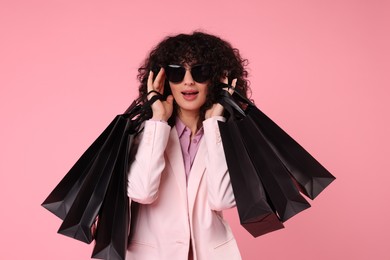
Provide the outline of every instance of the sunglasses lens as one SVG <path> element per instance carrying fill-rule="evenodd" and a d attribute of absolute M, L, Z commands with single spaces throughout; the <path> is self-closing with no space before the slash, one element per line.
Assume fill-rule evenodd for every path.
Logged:
<path fill-rule="evenodd" d="M 202 64 L 200 65 L 196 65 L 191 68 L 191 74 L 194 80 L 199 83 L 203 83 L 211 78 L 211 66 L 207 64 Z M 184 78 L 186 71 L 186 70 L 183 66 L 179 65 L 169 65 L 166 69 L 166 73 L 167 77 L 170 82 L 177 83 L 181 82 Z"/>
<path fill-rule="evenodd" d="M 201 65 L 197 65 L 191 68 L 191 74 L 194 80 L 199 83 L 202 83 L 210 79 L 211 77 L 211 66 L 207 64 L 203 64 Z"/>
<path fill-rule="evenodd" d="M 168 80 L 174 83 L 177 83 L 181 82 L 184 78 L 185 72 L 186 72 L 185 68 L 179 65 L 168 65 L 167 70 L 166 68 L 166 73 Z"/>

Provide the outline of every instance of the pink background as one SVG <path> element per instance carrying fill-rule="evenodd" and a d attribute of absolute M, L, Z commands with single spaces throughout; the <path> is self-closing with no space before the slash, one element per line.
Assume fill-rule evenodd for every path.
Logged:
<path fill-rule="evenodd" d="M 252 238 L 239 224 L 235 209 L 225 213 L 232 227 L 244 259 L 298 259 L 302 260 L 349 259 L 390 259 L 389 245 L 390 239 L 389 178 L 389 120 L 390 2 L 385 0 L 332 0 L 262 1 L 258 0 L 224 1 L 130 1 L 0 0 L 0 145 L 0 212 L 1 259 L 90 259 L 93 245 L 87 245 L 56 233 L 61 221 L 40 206 L 42 202 L 82 153 L 117 113 L 122 112 L 137 94 L 136 70 L 148 51 L 165 35 L 201 29 L 229 40 L 250 62 L 250 79 L 255 101 L 264 111 L 305 147 L 337 177 L 336 181 L 312 203 L 312 207 L 285 223 L 285 229 L 257 238 Z"/>

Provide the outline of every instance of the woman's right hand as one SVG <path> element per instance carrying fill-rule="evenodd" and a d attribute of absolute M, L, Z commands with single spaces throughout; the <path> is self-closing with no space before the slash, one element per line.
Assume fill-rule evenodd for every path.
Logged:
<path fill-rule="evenodd" d="M 152 109 L 153 115 L 151 119 L 161 121 L 161 120 L 166 121 L 171 117 L 173 109 L 173 96 L 169 95 L 165 101 L 157 100 L 151 105 Z M 165 73 L 164 68 L 161 68 L 153 82 L 153 73 L 151 70 L 149 73 L 147 84 L 148 93 L 153 90 L 159 92 L 157 93 L 163 94 L 164 90 L 165 77 Z M 157 94 L 152 92 L 147 96 L 148 100 L 152 97 Z"/>

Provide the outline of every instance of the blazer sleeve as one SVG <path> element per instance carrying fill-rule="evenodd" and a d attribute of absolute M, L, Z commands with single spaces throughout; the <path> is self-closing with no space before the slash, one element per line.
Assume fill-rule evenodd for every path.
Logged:
<path fill-rule="evenodd" d="M 206 173 L 208 196 L 208 200 L 210 208 L 217 211 L 221 211 L 236 206 L 233 191 L 230 180 L 230 176 L 228 170 L 219 130 L 218 121 L 223 121 L 226 119 L 222 117 L 211 117 L 203 122 L 204 132 L 204 136 L 207 148 L 206 163 Z"/>
<path fill-rule="evenodd" d="M 165 167 L 164 151 L 167 145 L 170 131 L 170 126 L 163 122 L 147 120 L 144 125 L 144 129 L 139 138 L 140 138 L 136 153 L 130 167 L 128 174 L 128 186 L 127 191 L 128 197 L 132 200 L 142 204 L 149 204 L 156 200 L 157 197 L 161 174 Z"/>

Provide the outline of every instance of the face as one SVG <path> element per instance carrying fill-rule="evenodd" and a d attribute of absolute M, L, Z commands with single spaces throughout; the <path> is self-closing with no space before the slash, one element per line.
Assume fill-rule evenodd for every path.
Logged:
<path fill-rule="evenodd" d="M 199 113 L 201 107 L 205 104 L 207 95 L 209 80 L 200 83 L 194 80 L 191 71 L 191 67 L 186 64 L 182 66 L 185 68 L 185 72 L 183 80 L 177 83 L 169 81 L 170 86 L 172 94 L 176 102 L 179 107 L 181 113 L 187 113 L 185 112 L 195 113 Z"/>

